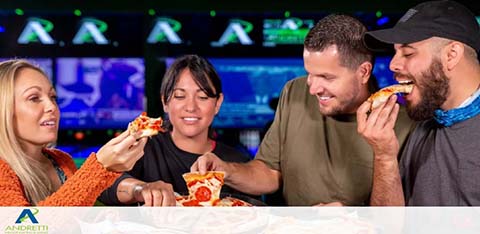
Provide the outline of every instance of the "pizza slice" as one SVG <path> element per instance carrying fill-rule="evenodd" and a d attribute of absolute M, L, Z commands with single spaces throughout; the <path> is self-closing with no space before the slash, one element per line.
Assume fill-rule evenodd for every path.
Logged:
<path fill-rule="evenodd" d="M 182 175 L 187 185 L 188 190 L 189 194 L 188 199 L 191 204 L 195 203 L 201 206 L 213 206 L 214 202 L 220 199 L 220 192 L 222 187 L 224 183 L 224 177 L 225 173 L 221 171 L 208 171 L 204 176 L 196 172 L 186 173 Z"/>
<path fill-rule="evenodd" d="M 233 197 L 229 197 L 230 196 L 226 197 L 222 198 L 224 199 L 218 200 L 214 203 L 214 206 L 225 207 L 234 207 L 241 206 L 245 207 L 245 206 L 249 207 L 253 206 L 253 205 L 245 201 Z"/>
<path fill-rule="evenodd" d="M 208 206 L 226 206 L 230 207 L 237 206 L 252 206 L 252 204 L 236 198 L 228 196 L 222 199 L 220 197 L 220 192 L 222 187 L 224 183 L 224 177 L 225 173 L 221 171 L 208 171 L 205 175 L 201 175 L 197 172 L 185 173 L 183 177 L 187 185 L 189 195 L 184 195 L 176 194 L 176 206 L 199 206 L 203 207 Z"/>
<path fill-rule="evenodd" d="M 151 118 L 147 116 L 146 112 L 144 112 L 136 118 L 131 122 L 129 123 L 128 128 L 129 131 L 132 135 L 138 133 L 136 132 L 141 132 L 141 136 L 138 138 L 152 136 L 156 135 L 160 132 L 164 132 L 165 130 L 161 128 L 163 121 L 161 117 L 155 118 Z"/>
<path fill-rule="evenodd" d="M 228 196 L 221 199 L 217 199 L 215 200 L 210 204 L 203 202 L 200 201 L 185 195 L 177 195 L 176 198 L 176 206 L 183 207 L 196 207 L 194 206 L 200 207 L 204 206 L 225 207 L 250 207 L 254 205 L 240 199 Z"/>
<path fill-rule="evenodd" d="M 405 83 L 399 83 L 401 84 L 397 84 L 385 87 L 373 94 L 368 98 L 368 101 L 372 103 L 371 110 L 372 110 L 378 107 L 382 104 L 386 102 L 391 95 L 398 93 L 409 93 L 411 92 L 413 88 L 413 84 Z"/>

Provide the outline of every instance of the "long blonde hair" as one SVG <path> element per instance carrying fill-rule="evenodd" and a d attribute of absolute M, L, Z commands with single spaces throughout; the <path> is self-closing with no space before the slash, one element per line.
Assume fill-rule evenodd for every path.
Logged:
<path fill-rule="evenodd" d="M 14 112 L 15 104 L 14 87 L 15 81 L 21 69 L 32 69 L 41 73 L 46 77 L 48 76 L 39 68 L 24 60 L 16 59 L 5 61 L 0 63 L 0 150 L 0 158 L 6 162 L 16 174 L 23 186 L 24 193 L 30 204 L 35 205 L 54 192 L 52 184 L 45 170 L 41 169 L 39 162 L 33 159 L 26 154 L 16 136 L 14 126 Z"/>

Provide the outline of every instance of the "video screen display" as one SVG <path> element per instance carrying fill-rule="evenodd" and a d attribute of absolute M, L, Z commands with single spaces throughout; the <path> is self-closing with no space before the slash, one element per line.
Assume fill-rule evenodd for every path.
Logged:
<path fill-rule="evenodd" d="M 215 118 L 213 124 L 214 128 L 263 128 L 274 116 L 274 110 L 269 107 L 269 103 L 272 98 L 278 98 L 285 83 L 290 80 L 306 74 L 302 58 L 209 58 L 209 61 L 213 64 L 221 79 L 224 96 L 224 101 L 218 114 Z M 167 59 L 167 67 L 173 62 L 173 59 Z"/>
<path fill-rule="evenodd" d="M 144 62 L 142 58 L 58 58 L 56 62 L 56 87 L 58 99 L 58 104 L 61 112 L 60 129 L 95 129 L 118 128 L 126 128 L 129 122 L 141 113 L 144 109 L 144 87 L 145 83 L 144 72 Z"/>
<path fill-rule="evenodd" d="M 310 29 L 314 26 L 315 22 L 313 19 L 289 18 L 283 19 L 277 18 L 275 19 L 272 18 L 268 19 L 264 19 L 263 24 L 263 46 L 273 47 L 277 45 L 303 45 L 306 36 Z"/>

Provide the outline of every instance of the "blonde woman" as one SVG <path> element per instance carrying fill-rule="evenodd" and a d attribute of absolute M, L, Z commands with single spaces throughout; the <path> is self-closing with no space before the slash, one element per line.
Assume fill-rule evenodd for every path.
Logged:
<path fill-rule="evenodd" d="M 0 206 L 91 206 L 102 191 L 111 185 L 122 172 L 131 169 L 136 161 L 143 155 L 143 150 L 146 140 L 136 141 L 135 136 L 129 135 L 128 131 L 111 140 L 96 153 L 92 153 L 87 159 L 82 167 L 77 171 L 71 156 L 61 151 L 46 146 L 57 140 L 58 126 L 60 115 L 56 100 L 56 93 L 50 81 L 42 70 L 24 60 L 11 60 L 0 63 Z"/>

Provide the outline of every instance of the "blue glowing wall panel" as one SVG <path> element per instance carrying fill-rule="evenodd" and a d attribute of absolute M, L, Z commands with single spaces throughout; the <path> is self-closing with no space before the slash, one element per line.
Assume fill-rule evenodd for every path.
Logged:
<path fill-rule="evenodd" d="M 56 86 L 58 98 L 58 102 L 61 112 L 60 129 L 95 129 L 118 128 L 126 128 L 129 122 L 141 113 L 144 109 L 144 64 L 143 59 L 139 58 L 58 58 L 57 63 Z"/>
<path fill-rule="evenodd" d="M 269 103 L 272 98 L 278 98 L 285 83 L 290 80 L 306 74 L 302 59 L 286 58 L 280 58 L 276 59 L 270 58 L 240 58 L 236 59 L 224 58 L 212 58 L 210 60 L 215 67 L 222 80 L 224 95 L 224 101 L 219 113 L 214 120 L 213 126 L 226 128 L 231 127 L 235 127 L 246 128 L 244 127 L 263 128 L 274 116 L 274 110 L 269 107 Z"/>
<path fill-rule="evenodd" d="M 377 57 L 375 61 L 375 63 L 373 73 L 375 76 L 377 80 L 379 87 L 381 88 L 397 83 L 393 77 L 393 73 L 391 72 L 389 68 L 389 64 L 391 59 L 391 57 Z"/>

